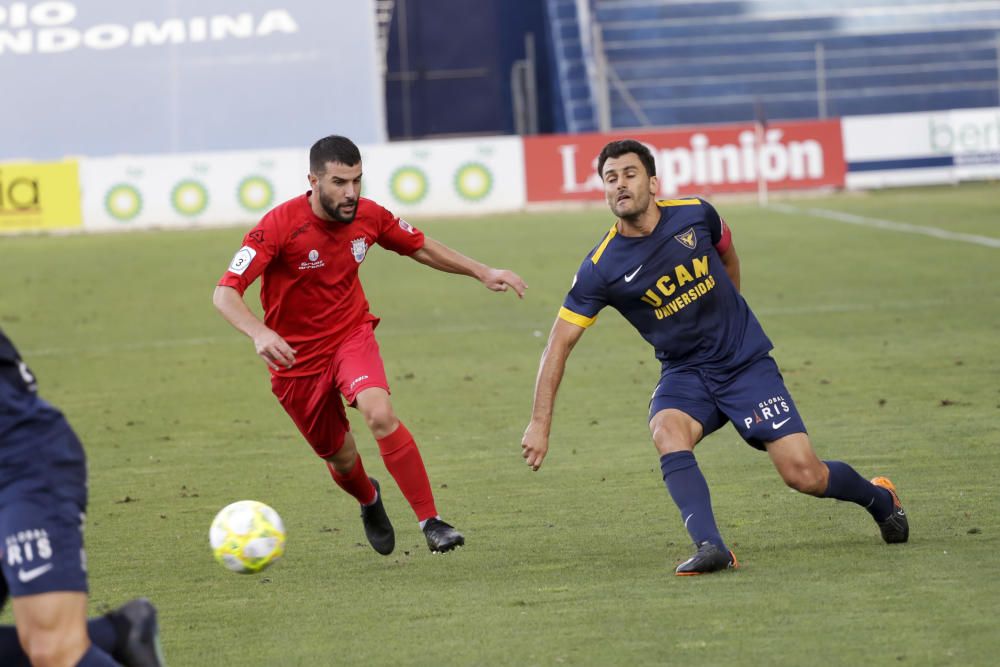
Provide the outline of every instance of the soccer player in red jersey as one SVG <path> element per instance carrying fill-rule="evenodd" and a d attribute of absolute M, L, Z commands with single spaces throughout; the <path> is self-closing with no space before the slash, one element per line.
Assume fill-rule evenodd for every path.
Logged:
<path fill-rule="evenodd" d="M 465 543 L 463 535 L 439 517 L 426 471 L 413 436 L 394 413 L 383 363 L 374 334 L 379 319 L 371 313 L 357 271 L 374 243 L 441 271 L 474 277 L 492 291 L 504 292 L 509 288 L 522 298 L 527 285 L 512 271 L 489 267 L 435 241 L 373 201 L 361 197 L 362 162 L 359 149 L 349 138 L 332 135 L 319 140 L 311 147 L 309 181 L 311 190 L 272 209 L 247 235 L 214 292 L 213 303 L 227 321 L 253 340 L 257 354 L 270 366 L 272 391 L 317 455 L 325 460 L 335 483 L 360 502 L 365 533 L 374 550 L 385 556 L 394 551 L 394 531 L 385 511 L 377 481 L 367 475 L 350 429 L 343 400 L 361 413 L 378 444 L 383 461 L 415 513 L 432 553 L 447 552 Z M 265 314 L 263 322 L 250 311 L 243 299 L 244 290 L 258 277 L 263 278 L 260 295 Z"/>

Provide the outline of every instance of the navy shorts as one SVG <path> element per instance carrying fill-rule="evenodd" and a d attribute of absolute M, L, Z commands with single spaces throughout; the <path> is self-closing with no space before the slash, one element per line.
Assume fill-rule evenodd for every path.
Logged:
<path fill-rule="evenodd" d="M 703 371 L 693 369 L 665 370 L 653 394 L 650 404 L 649 419 L 663 409 L 677 409 L 697 420 L 703 427 L 703 438 L 731 421 L 746 443 L 760 450 L 765 450 L 765 444 L 788 435 L 806 432 L 803 421 L 788 391 L 775 361 L 768 355 L 749 364 L 734 374 L 722 377 Z"/>
<path fill-rule="evenodd" d="M 85 459 L 78 439 L 64 419 L 60 416 L 24 426 L 6 442 L 0 481 L 0 579 L 0 608 L 9 596 L 17 597 L 57 591 L 84 592 L 88 591 L 82 531 L 87 496 Z M 29 457 L 19 450 L 26 443 L 33 445 Z"/>
<path fill-rule="evenodd" d="M 76 591 L 87 592 L 86 564 L 82 536 L 84 514 L 77 504 L 66 501 L 58 503 L 43 499 L 20 501 L 0 508 L 0 546 L 3 556 L 3 581 L 0 585 L 0 600 L 5 600 L 8 596 L 17 597 L 57 591 Z"/>

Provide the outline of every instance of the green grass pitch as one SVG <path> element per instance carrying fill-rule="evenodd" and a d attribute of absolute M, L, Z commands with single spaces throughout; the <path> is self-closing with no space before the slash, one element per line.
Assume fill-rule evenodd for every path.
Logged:
<path fill-rule="evenodd" d="M 742 562 L 740 571 L 699 578 L 674 578 L 672 568 L 692 550 L 664 486 L 645 424 L 646 403 L 659 374 L 652 352 L 615 311 L 604 312 L 571 357 L 557 405 L 549 456 L 540 472 L 530 472 L 519 457 L 539 355 L 577 264 L 612 223 L 605 209 L 417 222 L 428 234 L 478 259 L 521 272 L 531 287 L 524 302 L 376 248 L 361 269 L 399 414 L 419 441 L 443 516 L 466 532 L 467 546 L 455 554 L 432 556 L 357 413 L 350 412 L 368 471 L 383 481 L 386 504 L 397 530 L 397 552 L 384 559 L 365 545 L 356 505 L 336 487 L 270 394 L 266 371 L 249 342 L 216 315 L 209 298 L 244 229 L 0 238 L 0 322 L 37 373 L 43 395 L 62 407 L 87 445 L 92 486 L 86 537 L 94 614 L 137 595 L 149 595 L 160 609 L 165 652 L 173 667 L 237 664 L 253 667 L 311 665 L 988 665 L 1000 651 L 1000 490 L 1000 249 L 968 239 L 1000 236 L 1000 185 L 988 184 L 780 200 L 781 211 L 723 198 L 715 202 L 732 227 L 743 270 L 743 291 L 776 346 L 775 354 L 821 457 L 848 461 L 864 475 L 886 474 L 896 482 L 911 521 L 911 543 L 887 547 L 866 512 L 852 505 L 803 497 L 785 488 L 764 455 L 745 446 L 730 426 L 705 440 L 697 450 L 722 531 Z M 225 504 L 243 498 L 265 501 L 280 511 L 290 534 L 285 559 L 259 575 L 232 575 L 212 560 L 206 535 L 213 515 Z M 833 220 L 807 208 L 943 230 L 943 237 Z"/>

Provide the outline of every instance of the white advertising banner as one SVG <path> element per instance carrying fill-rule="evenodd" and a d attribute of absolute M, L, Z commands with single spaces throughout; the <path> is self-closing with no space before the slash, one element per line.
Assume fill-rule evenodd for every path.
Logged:
<path fill-rule="evenodd" d="M 137 156 L 84 159 L 80 164 L 84 228 L 90 230 L 244 224 L 254 222 L 275 205 L 307 190 L 308 149 L 194 154 L 171 156 Z"/>
<path fill-rule="evenodd" d="M 495 137 L 474 139 L 456 139 L 397 143 L 362 147 L 364 170 L 364 195 L 378 202 L 398 215 L 420 216 L 492 213 L 524 209 L 526 203 L 523 146 L 520 137 Z"/>
<path fill-rule="evenodd" d="M 236 224 L 252 225 L 271 208 L 308 190 L 308 149 L 302 149 L 94 158 L 79 161 L 85 230 L 209 226 Z M 522 143 L 517 137 L 430 141 L 360 147 L 364 166 L 363 194 L 399 215 L 422 217 L 441 215 L 470 215 L 519 210 L 525 207 Z"/>
<path fill-rule="evenodd" d="M 1000 178 L 1000 107 L 929 112 L 849 117 L 842 118 L 844 151 L 848 170 L 846 181 L 848 188 L 870 188 L 955 182 L 963 180 Z"/>

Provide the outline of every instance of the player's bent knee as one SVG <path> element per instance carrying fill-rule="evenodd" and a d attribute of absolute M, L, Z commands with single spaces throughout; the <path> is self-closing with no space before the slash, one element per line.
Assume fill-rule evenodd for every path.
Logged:
<path fill-rule="evenodd" d="M 660 455 L 681 451 L 692 451 L 700 436 L 700 424 L 686 415 L 668 410 L 657 414 L 650 423 L 650 430 L 654 445 Z"/>
<path fill-rule="evenodd" d="M 783 479 L 787 486 L 801 493 L 814 496 L 821 496 L 826 489 L 827 479 L 822 470 L 813 469 L 812 467 L 802 467 L 794 470 L 795 471 L 782 472 Z"/>
<path fill-rule="evenodd" d="M 391 434 L 398 427 L 399 422 L 390 406 L 380 406 L 380 407 L 365 414 L 366 423 L 375 438 L 382 438 Z"/>
<path fill-rule="evenodd" d="M 798 433 L 786 436 L 778 440 L 767 443 L 767 452 L 786 485 L 795 490 L 808 495 L 822 496 L 826 490 L 828 479 L 828 469 L 816 455 L 806 434 Z"/>
<path fill-rule="evenodd" d="M 667 454 L 680 451 L 693 451 L 693 446 L 688 443 L 683 439 L 670 434 L 662 433 L 658 434 L 654 433 L 653 440 L 654 445 L 661 456 Z"/>

